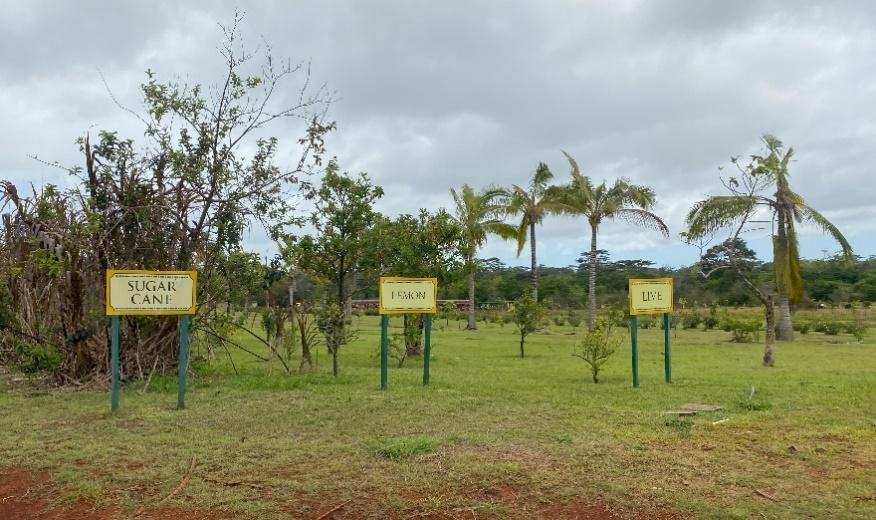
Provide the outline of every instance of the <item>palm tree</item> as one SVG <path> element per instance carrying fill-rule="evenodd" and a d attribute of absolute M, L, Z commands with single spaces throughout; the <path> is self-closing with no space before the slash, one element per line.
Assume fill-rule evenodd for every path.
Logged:
<path fill-rule="evenodd" d="M 669 236 L 668 227 L 659 217 L 650 211 L 655 202 L 655 195 L 650 187 L 631 184 L 626 179 L 617 179 L 611 187 L 604 181 L 597 186 L 593 184 L 590 178 L 581 174 L 577 162 L 569 154 L 563 151 L 571 166 L 571 183 L 564 188 L 562 212 L 585 217 L 590 225 L 591 235 L 591 244 L 589 258 L 588 311 L 588 328 L 593 330 L 596 313 L 596 293 L 597 238 L 599 225 L 607 219 L 622 219 L 632 224 L 657 230 L 665 237 Z"/>
<path fill-rule="evenodd" d="M 793 331 L 791 315 L 791 306 L 799 302 L 802 295 L 802 276 L 795 223 L 805 222 L 813 225 L 829 235 L 840 245 L 843 257 L 852 258 L 852 248 L 838 228 L 812 207 L 808 206 L 800 195 L 791 190 L 789 183 L 788 165 L 793 154 L 793 147 L 783 153 L 783 143 L 774 136 L 766 134 L 761 138 L 767 149 L 767 155 L 754 155 L 746 173 L 776 186 L 772 198 L 756 193 L 751 194 L 738 191 L 738 180 L 731 179 L 728 186 L 734 194 L 730 196 L 711 197 L 698 204 L 689 216 L 689 222 L 707 224 L 711 220 L 720 219 L 725 220 L 739 218 L 749 213 L 753 205 L 766 208 L 772 213 L 775 225 L 775 233 L 773 237 L 775 286 L 779 302 L 779 319 L 775 337 L 780 340 L 793 340 Z"/>
<path fill-rule="evenodd" d="M 516 234 L 517 242 L 517 256 L 521 253 L 529 237 L 531 260 L 531 271 L 530 275 L 534 301 L 538 302 L 538 275 L 536 251 L 536 226 L 542 222 L 546 214 L 560 212 L 562 208 L 560 199 L 561 191 L 554 187 L 549 187 L 548 183 L 554 178 L 546 163 L 538 163 L 527 190 L 515 184 L 510 191 L 507 212 L 512 215 L 522 215 Z"/>
<path fill-rule="evenodd" d="M 501 188 L 489 187 L 479 192 L 475 192 L 469 185 L 464 184 L 459 192 L 453 189 L 450 190 L 455 204 L 456 218 L 463 230 L 469 299 L 468 325 L 467 329 L 472 330 L 476 329 L 475 310 L 475 276 L 477 268 L 476 259 L 477 250 L 485 243 L 488 234 L 495 234 L 506 239 L 516 238 L 516 228 L 506 223 L 502 222 L 501 218 L 507 205 L 505 199 L 508 193 Z"/>

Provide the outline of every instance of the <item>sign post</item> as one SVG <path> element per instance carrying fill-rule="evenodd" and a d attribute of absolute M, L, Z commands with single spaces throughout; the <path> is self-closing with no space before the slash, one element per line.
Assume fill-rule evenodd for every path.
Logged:
<path fill-rule="evenodd" d="M 111 317 L 111 370 L 112 374 L 111 393 L 111 411 L 115 411 L 119 408 L 120 400 L 120 358 L 119 347 L 120 325 L 120 318 L 117 314 Z"/>
<path fill-rule="evenodd" d="M 673 278 L 652 278 L 650 279 L 629 279 L 629 305 L 633 387 L 639 387 L 638 366 L 637 315 L 650 315 L 663 314 L 664 343 L 664 370 L 666 383 L 671 383 L 671 352 L 669 331 L 673 306 Z"/>
<path fill-rule="evenodd" d="M 117 411 L 120 401 L 120 316 L 132 315 L 136 316 L 179 315 L 178 409 L 183 409 L 185 405 L 186 374 L 188 365 L 190 316 L 196 313 L 197 272 L 193 271 L 111 270 L 106 270 L 106 314 L 111 317 L 111 352 L 112 386 L 111 411 Z"/>
<path fill-rule="evenodd" d="M 381 369 L 381 390 L 388 390 L 388 328 L 389 316 L 395 314 L 424 314 L 424 360 L 423 385 L 429 385 L 429 366 L 431 351 L 431 333 L 432 315 L 437 312 L 437 278 L 381 277 L 379 281 L 379 312 L 381 316 L 381 343 L 380 347 Z"/>

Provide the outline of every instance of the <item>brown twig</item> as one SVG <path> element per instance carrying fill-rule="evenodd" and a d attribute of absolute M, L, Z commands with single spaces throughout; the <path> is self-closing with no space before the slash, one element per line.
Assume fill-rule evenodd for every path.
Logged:
<path fill-rule="evenodd" d="M 196 457 L 193 455 L 189 468 L 184 477 L 176 487 L 170 493 L 157 503 L 156 503 L 154 507 L 158 507 L 162 505 L 179 493 L 188 483 L 191 477 L 196 464 Z M 145 506 L 141 506 L 134 515 L 134 517 L 139 516 L 145 512 Z"/>
<path fill-rule="evenodd" d="M 763 491 L 756 489 L 755 488 L 754 493 L 760 496 L 768 499 L 775 502 L 778 502 L 778 499 L 777 499 L 771 495 Z"/>
<path fill-rule="evenodd" d="M 336 506 L 335 506 L 329 510 L 314 519 L 315 520 L 324 520 L 350 502 L 354 499 L 350 499 Z"/>

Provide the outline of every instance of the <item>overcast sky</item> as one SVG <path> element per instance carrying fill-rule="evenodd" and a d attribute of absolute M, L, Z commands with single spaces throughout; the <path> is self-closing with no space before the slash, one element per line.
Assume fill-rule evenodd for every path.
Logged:
<path fill-rule="evenodd" d="M 329 111 L 339 128 L 327 144 L 345 171 L 365 171 L 387 191 L 379 210 L 392 214 L 451 205 L 448 188 L 469 185 L 525 183 L 539 161 L 547 162 L 559 182 L 567 182 L 569 170 L 561 149 L 575 156 L 584 173 L 597 180 L 622 176 L 653 187 L 659 197 L 656 212 L 668 221 L 674 236 L 667 240 L 622 224 L 604 226 L 599 243 L 616 259 L 644 258 L 669 266 L 694 262 L 698 251 L 678 241 L 685 212 L 696 199 L 721 192 L 717 167 L 729 165 L 729 156 L 757 151 L 760 135 L 769 131 L 796 148 L 796 161 L 791 165 L 792 187 L 842 229 L 859 255 L 876 255 L 876 1 L 834 3 L 694 1 L 509 2 L 351 1 L 246 2 L 242 33 L 251 45 L 268 42 L 275 56 L 312 61 L 313 80 L 327 83 L 338 98 Z M 68 184 L 65 172 L 35 162 L 30 155 L 69 165 L 81 164 L 74 138 L 99 129 L 117 129 L 125 137 L 141 138 L 142 126 L 112 102 L 100 74 L 122 104 L 140 109 L 138 87 L 148 67 L 160 76 L 208 84 L 218 80 L 222 69 L 218 23 L 229 23 L 239 2 L 49 2 L 0 0 L 0 178 L 20 182 Z M 539 231 L 540 260 L 547 265 L 569 265 L 589 244 L 589 228 L 581 219 L 549 218 Z M 804 228 L 800 246 L 805 256 L 819 258 L 838 249 L 816 232 Z M 516 259 L 514 245 L 492 239 L 481 255 L 527 265 L 527 256 Z M 292 154 L 297 136 L 292 127 L 280 124 L 271 131 Z M 766 230 L 746 235 L 764 260 L 770 259 Z M 271 248 L 256 232 L 248 246 L 265 255 Z"/>

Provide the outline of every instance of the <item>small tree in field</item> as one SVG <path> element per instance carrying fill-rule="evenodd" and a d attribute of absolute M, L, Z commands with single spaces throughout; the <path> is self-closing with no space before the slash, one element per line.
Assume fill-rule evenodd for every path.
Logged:
<path fill-rule="evenodd" d="M 614 324 L 617 320 L 615 316 L 610 315 L 600 322 L 591 330 L 586 331 L 584 335 L 579 339 L 576 345 L 577 352 L 572 355 L 582 358 L 589 365 L 594 383 L 598 383 L 598 376 L 602 367 L 616 350 L 620 343 L 620 339 L 612 335 Z"/>
<path fill-rule="evenodd" d="M 535 301 L 531 293 L 526 292 L 514 302 L 514 306 L 511 315 L 512 320 L 517 327 L 520 335 L 520 357 L 523 358 L 525 354 L 524 348 L 526 337 L 537 330 L 541 324 L 545 316 L 545 309 L 543 305 Z"/>
<path fill-rule="evenodd" d="M 321 307 L 317 317 L 317 327 L 322 332 L 327 349 L 332 358 L 332 373 L 336 378 L 339 372 L 338 355 L 340 347 L 348 343 L 353 339 L 353 335 L 347 326 L 343 310 L 341 306 L 334 302 L 327 302 Z"/>

